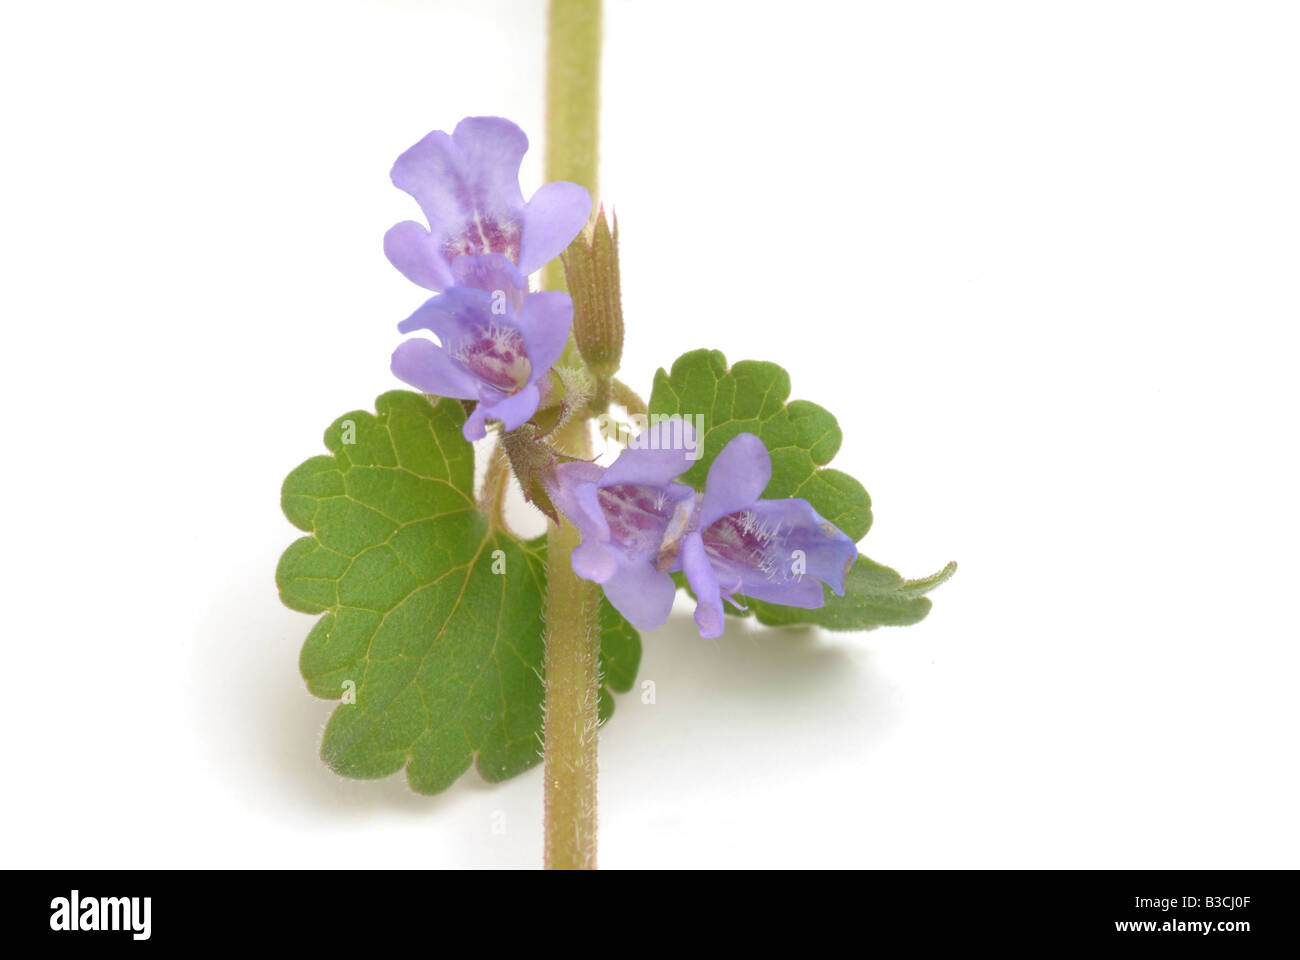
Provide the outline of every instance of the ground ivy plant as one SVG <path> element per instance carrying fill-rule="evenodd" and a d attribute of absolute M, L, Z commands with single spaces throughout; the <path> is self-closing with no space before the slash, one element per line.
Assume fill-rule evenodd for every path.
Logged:
<path fill-rule="evenodd" d="M 423 217 L 398 223 L 384 236 L 384 252 L 397 271 L 432 295 L 401 322 L 390 369 L 410 389 L 387 392 L 368 410 L 346 412 L 325 431 L 325 448 L 290 473 L 281 491 L 284 513 L 305 534 L 285 551 L 276 574 L 281 597 L 290 608 L 319 616 L 302 647 L 300 669 L 312 694 L 340 701 L 325 729 L 320 753 L 331 769 L 346 777 L 378 778 L 404 770 L 412 790 L 434 795 L 474 766 L 485 780 L 499 782 L 544 762 L 546 862 L 555 868 L 595 866 L 596 733 L 636 678 L 643 637 L 665 624 L 678 594 L 688 595 L 701 638 L 757 624 L 853 631 L 916 623 L 931 610 L 927 594 L 953 574 L 955 565 L 913 581 L 861 554 L 857 546 L 872 524 L 871 502 L 861 482 L 829 465 L 844 441 L 835 415 L 812 402 L 791 399 L 791 376 L 776 363 L 746 360 L 732 364 L 716 349 L 691 349 L 657 372 L 647 401 L 617 378 L 624 340 L 617 221 L 592 204 L 600 4 L 591 0 L 555 0 L 550 10 L 548 182 L 525 201 L 517 177 L 529 141 L 517 124 L 499 117 L 464 118 L 451 132 L 433 131 L 397 157 L 391 180 L 413 198 Z M 549 520 L 545 536 L 523 539 L 506 524 L 502 497 L 512 481 Z M 594 437 L 621 452 L 598 466 Z"/>

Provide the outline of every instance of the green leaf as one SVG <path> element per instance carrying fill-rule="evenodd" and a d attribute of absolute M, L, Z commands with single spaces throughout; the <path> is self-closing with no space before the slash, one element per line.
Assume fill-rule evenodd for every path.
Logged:
<path fill-rule="evenodd" d="M 639 633 L 605 598 L 602 591 L 600 618 L 601 640 L 601 668 L 604 681 L 598 704 L 599 718 L 602 725 L 613 714 L 615 705 L 613 692 L 625 693 L 631 690 L 635 680 L 641 656 L 641 647 Z"/>
<path fill-rule="evenodd" d="M 702 491 L 709 466 L 724 446 L 740 432 L 752 432 L 762 439 L 772 458 L 772 477 L 763 494 L 766 498 L 800 497 L 808 500 L 816 511 L 858 542 L 867 532 L 872 521 L 870 497 L 860 483 L 845 473 L 826 467 L 841 446 L 842 434 L 834 415 L 818 405 L 802 400 L 789 401 L 790 381 L 785 369 L 771 362 L 740 361 L 729 368 L 722 352 L 700 349 L 680 356 L 669 371 L 657 371 L 648 407 L 651 415 L 702 416 L 704 425 L 702 456 L 680 480 Z M 748 598 L 738 598 L 748 609 L 743 612 L 726 605 L 726 612 L 740 617 L 751 613 L 764 625 L 819 625 L 832 630 L 866 630 L 887 625 L 909 625 L 924 619 L 932 603 L 923 595 L 946 581 L 957 570 L 954 562 L 928 578 L 906 581 L 896 572 L 860 554 L 846 578 L 844 598 L 824 587 L 825 606 L 814 610 L 784 606 Z M 683 575 L 674 575 L 679 586 L 686 586 Z"/>
<path fill-rule="evenodd" d="M 922 579 L 906 580 L 893 570 L 860 555 L 845 580 L 845 596 L 841 598 L 825 587 L 826 605 L 812 610 L 778 605 L 753 599 L 746 602 L 760 623 L 771 626 L 817 625 L 833 631 L 861 631 L 883 626 L 903 626 L 917 623 L 927 615 L 932 605 L 926 594 L 946 581 L 956 572 L 957 563 L 950 563 L 937 573 Z"/>
<path fill-rule="evenodd" d="M 464 407 L 454 401 L 430 402 L 419 394 L 396 390 L 377 399 L 375 415 L 361 410 L 342 416 L 325 433 L 329 455 L 310 458 L 285 480 L 281 502 L 289 520 L 310 534 L 287 548 L 276 571 L 282 602 L 305 613 L 324 613 L 304 642 L 299 664 L 312 694 L 345 701 L 331 715 L 322 743 L 322 758 L 339 774 L 361 778 L 384 777 L 404 767 L 413 790 L 433 794 L 452 784 L 474 761 L 485 780 L 500 781 L 528 769 L 539 761 L 543 690 L 542 602 L 545 588 L 545 538 L 525 542 L 492 525 L 475 503 L 473 448 L 463 438 Z M 640 658 L 639 634 L 611 608 L 602 612 L 602 718 L 613 712 L 611 690 L 630 690 Z"/>
<path fill-rule="evenodd" d="M 728 369 L 723 353 L 701 349 L 681 355 L 668 373 L 661 368 L 656 374 L 648 407 L 651 415 L 704 416 L 703 455 L 680 480 L 702 490 L 709 466 L 725 444 L 742 432 L 754 433 L 762 439 L 772 457 L 772 477 L 763 495 L 768 498 L 800 497 L 809 501 L 816 511 L 856 541 L 864 537 L 872 522 L 870 497 L 859 482 L 843 472 L 825 467 L 840 448 L 842 435 L 836 419 L 823 407 L 801 400 L 787 402 L 791 390 L 789 375 L 776 363 L 743 360 Z"/>

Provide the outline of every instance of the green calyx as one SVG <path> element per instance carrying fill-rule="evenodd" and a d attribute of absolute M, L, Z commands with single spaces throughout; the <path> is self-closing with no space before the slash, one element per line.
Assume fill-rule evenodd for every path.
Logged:
<path fill-rule="evenodd" d="M 613 230 L 602 206 L 590 230 L 580 235 L 562 256 L 567 287 L 574 304 L 574 338 L 583 361 L 597 380 L 596 413 L 608 405 L 610 379 L 620 365 L 624 337 L 619 272 L 617 217 L 613 218 Z"/>

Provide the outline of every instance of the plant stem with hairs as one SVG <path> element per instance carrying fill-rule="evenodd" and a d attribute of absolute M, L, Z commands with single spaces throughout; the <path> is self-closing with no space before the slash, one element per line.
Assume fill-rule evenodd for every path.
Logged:
<path fill-rule="evenodd" d="M 545 618 L 545 701 L 544 732 L 545 866 L 549 869 L 593 869 L 596 865 L 597 734 L 600 686 L 599 633 L 600 587 L 575 575 L 570 556 L 581 539 L 575 527 L 563 520 L 548 524 Z M 546 155 L 546 181 L 562 180 L 581 184 L 596 196 L 601 0 L 551 0 L 548 19 Z M 559 444 L 573 456 L 590 457 L 589 423 L 585 412 L 560 431 Z M 549 289 L 563 289 L 563 268 L 557 259 L 547 267 L 542 280 Z M 572 340 L 565 355 L 577 358 Z"/>

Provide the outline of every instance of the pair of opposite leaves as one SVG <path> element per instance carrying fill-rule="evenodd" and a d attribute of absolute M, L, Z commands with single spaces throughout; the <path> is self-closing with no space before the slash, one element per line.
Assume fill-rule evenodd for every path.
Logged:
<path fill-rule="evenodd" d="M 411 787 L 422 794 L 442 791 L 475 762 L 484 779 L 500 782 L 539 762 L 541 742 L 545 537 L 524 541 L 492 525 L 475 502 L 473 448 L 460 434 L 465 415 L 462 404 L 397 390 L 379 397 L 375 414 L 357 410 L 338 419 L 324 434 L 331 455 L 312 457 L 293 471 L 283 484 L 282 503 L 289 520 L 309 534 L 291 545 L 280 560 L 276 579 L 285 605 L 307 613 L 324 613 L 304 643 L 299 664 L 312 694 L 342 700 L 325 729 L 321 755 L 335 772 L 357 778 L 383 777 L 405 767 Z M 772 477 L 764 497 L 801 497 L 857 542 L 871 525 L 870 498 L 857 480 L 827 466 L 843 438 L 832 414 L 807 401 L 789 401 L 790 378 L 777 364 L 745 361 L 728 368 L 721 352 L 697 349 L 657 373 L 649 404 L 651 415 L 704 415 L 703 454 L 680 481 L 700 489 L 714 456 L 739 432 L 752 432 L 761 438 L 772 456 Z M 746 613 L 766 625 L 814 625 L 846 632 L 919 622 L 931 609 L 927 593 L 953 575 L 955 563 L 929 577 L 910 581 L 861 555 L 847 576 L 843 598 L 826 591 L 827 604 L 815 611 L 748 600 Z M 640 659 L 640 634 L 602 599 L 600 718 L 606 721 L 614 710 L 613 693 L 632 689 Z"/>

